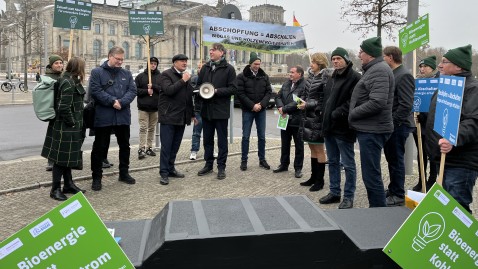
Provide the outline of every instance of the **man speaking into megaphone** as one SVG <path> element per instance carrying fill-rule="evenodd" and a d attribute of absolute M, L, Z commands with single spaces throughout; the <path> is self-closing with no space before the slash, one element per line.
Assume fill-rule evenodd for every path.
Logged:
<path fill-rule="evenodd" d="M 213 43 L 209 50 L 210 60 L 202 67 L 198 76 L 197 84 L 200 88 L 203 83 L 209 83 L 213 86 L 203 87 L 203 93 L 206 88 L 208 92 L 213 90 L 214 94 L 208 95 L 199 95 L 197 99 L 196 110 L 200 113 L 203 123 L 203 138 L 205 166 L 198 172 L 198 176 L 202 176 L 212 172 L 214 159 L 213 153 L 214 149 L 214 133 L 217 133 L 218 152 L 217 163 L 217 179 L 221 180 L 226 177 L 225 171 L 228 152 L 227 133 L 228 120 L 230 116 L 230 97 L 235 94 L 237 88 L 236 81 L 236 74 L 233 66 L 227 63 L 226 58 L 226 49 L 221 43 Z"/>

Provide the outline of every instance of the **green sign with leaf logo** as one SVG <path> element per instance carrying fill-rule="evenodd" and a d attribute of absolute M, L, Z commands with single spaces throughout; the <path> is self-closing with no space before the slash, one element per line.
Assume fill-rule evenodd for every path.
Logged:
<path fill-rule="evenodd" d="M 53 25 L 55 27 L 68 29 L 91 30 L 92 12 L 92 4 L 80 1 L 70 0 L 55 0 L 54 18 Z"/>
<path fill-rule="evenodd" d="M 427 44 L 429 41 L 429 16 L 430 15 L 426 14 L 411 24 L 410 24 L 399 30 L 399 47 L 402 51 L 403 55 L 418 48 L 423 45 Z"/>
<path fill-rule="evenodd" d="M 93 268 L 135 269 L 120 247 L 86 199 L 84 195 L 80 192 L 10 237 L 0 244 L 0 268 L 11 269 L 53 269 L 76 268 L 80 269 Z"/>
<path fill-rule="evenodd" d="M 144 35 L 155 36 L 164 34 L 164 28 L 163 15 L 162 11 L 145 11 L 135 10 L 129 12 L 129 26 L 131 35 Z"/>
<path fill-rule="evenodd" d="M 460 205 L 439 185 L 435 184 L 420 203 L 413 211 L 382 251 L 393 259 L 400 266 L 405 269 L 412 268 L 429 268 L 452 269 L 478 268 L 478 223 L 475 218 Z"/>

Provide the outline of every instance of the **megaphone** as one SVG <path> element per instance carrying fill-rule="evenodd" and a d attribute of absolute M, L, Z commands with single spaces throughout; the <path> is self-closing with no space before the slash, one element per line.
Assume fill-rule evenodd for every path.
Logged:
<path fill-rule="evenodd" d="M 199 89 L 199 94 L 202 98 L 207 99 L 209 99 L 213 97 L 215 93 L 215 89 L 213 85 L 211 83 L 207 83 L 207 82 L 201 85 Z"/>

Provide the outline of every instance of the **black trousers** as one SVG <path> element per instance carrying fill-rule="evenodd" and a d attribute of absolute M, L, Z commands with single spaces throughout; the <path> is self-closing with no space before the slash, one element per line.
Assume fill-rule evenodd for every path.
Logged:
<path fill-rule="evenodd" d="M 111 133 L 113 130 L 116 137 L 119 148 L 119 166 L 120 174 L 128 173 L 130 160 L 130 125 L 121 125 L 117 126 L 113 126 L 99 127 L 95 128 L 95 138 L 91 154 L 91 161 L 92 179 L 101 179 L 103 171 L 102 167 L 102 163 L 105 158 L 109 148 L 110 143 Z"/>
<path fill-rule="evenodd" d="M 302 138 L 300 134 L 299 127 L 288 126 L 285 130 L 281 130 L 281 155 L 280 162 L 282 167 L 288 167 L 290 163 L 290 153 L 291 141 L 293 138 L 295 146 L 294 169 L 302 169 L 303 165 L 304 155 L 304 144 Z"/>
<path fill-rule="evenodd" d="M 214 136 L 215 132 L 217 133 L 218 153 L 217 161 L 217 165 L 218 169 L 226 169 L 226 164 L 228 152 L 228 147 L 227 138 L 228 132 L 227 128 L 228 124 L 228 119 L 221 119 L 209 120 L 202 117 L 203 123 L 203 133 L 204 157 L 207 167 L 213 167 L 214 158 L 213 154 L 214 150 Z"/>

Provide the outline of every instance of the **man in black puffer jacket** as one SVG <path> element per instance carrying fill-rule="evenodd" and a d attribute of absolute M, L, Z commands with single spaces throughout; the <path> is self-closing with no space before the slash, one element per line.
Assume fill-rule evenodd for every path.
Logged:
<path fill-rule="evenodd" d="M 237 85 L 238 83 L 237 95 L 240 101 L 242 109 L 242 126 L 243 130 L 241 147 L 242 155 L 240 169 L 243 171 L 247 170 L 247 163 L 249 148 L 249 140 L 253 121 L 255 121 L 256 125 L 258 140 L 258 148 L 259 166 L 267 170 L 271 169 L 265 158 L 265 147 L 266 141 L 265 137 L 266 117 L 266 110 L 271 94 L 272 90 L 268 75 L 260 67 L 261 63 L 261 59 L 257 57 L 257 53 L 253 52 L 250 55 L 249 65 L 245 67 L 242 73 L 237 76 Z"/>
<path fill-rule="evenodd" d="M 139 126 L 139 141 L 138 158 L 143 159 L 146 155 L 153 156 L 157 156 L 152 149 L 152 145 L 156 127 L 158 120 L 158 104 L 160 87 L 159 83 L 160 75 L 160 71 L 156 69 L 160 61 L 155 57 L 150 57 L 151 73 L 151 84 L 149 84 L 148 73 L 148 68 L 145 69 L 143 73 L 139 74 L 135 79 L 135 83 L 137 88 L 137 102 Z"/>

